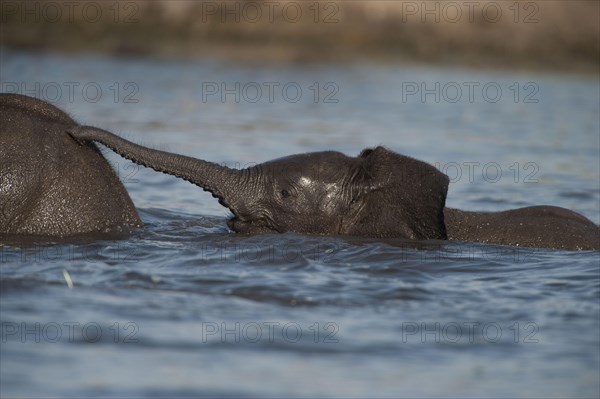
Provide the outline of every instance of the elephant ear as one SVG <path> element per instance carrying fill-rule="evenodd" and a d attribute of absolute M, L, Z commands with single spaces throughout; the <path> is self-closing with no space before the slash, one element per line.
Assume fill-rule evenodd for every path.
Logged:
<path fill-rule="evenodd" d="M 381 237 L 398 237 L 412 239 L 447 239 L 444 218 L 444 210 L 449 178 L 432 166 L 424 162 L 392 152 L 383 147 L 363 150 L 359 156 L 361 168 L 355 179 L 357 186 L 363 187 L 363 191 L 355 202 L 360 204 L 360 208 L 349 231 L 353 235 L 365 235 Z"/>

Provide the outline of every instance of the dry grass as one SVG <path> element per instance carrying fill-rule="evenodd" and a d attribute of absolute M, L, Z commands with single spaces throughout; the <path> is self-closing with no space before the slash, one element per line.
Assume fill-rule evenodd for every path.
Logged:
<path fill-rule="evenodd" d="M 113 2 L 76 1 L 72 19 L 63 7 L 61 18 L 55 19 L 43 1 L 3 1 L 0 44 L 11 47 L 76 51 L 82 49 L 122 54 L 186 55 L 194 56 L 218 55 L 248 62 L 287 62 L 342 61 L 358 57 L 388 60 L 409 60 L 503 67 L 522 67 L 598 71 L 600 50 L 600 2 L 595 0 L 571 1 L 437 1 L 352 1 L 302 1 L 280 0 L 272 2 L 254 1 L 205 1 L 173 0 L 141 1 L 120 2 L 117 15 Z M 89 11 L 101 7 L 102 17 L 94 22 L 84 16 L 85 7 Z M 296 18 L 297 5 L 303 14 Z M 16 7 L 6 9 L 6 3 Z M 35 17 L 36 5 L 39 18 Z M 257 9 L 263 14 L 258 18 Z"/>

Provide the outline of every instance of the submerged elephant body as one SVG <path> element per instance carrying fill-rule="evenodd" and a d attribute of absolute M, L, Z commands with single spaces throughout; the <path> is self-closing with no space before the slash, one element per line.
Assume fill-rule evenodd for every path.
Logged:
<path fill-rule="evenodd" d="M 455 240 L 538 248 L 550 248 L 572 250 L 594 250 L 600 248 L 600 229 L 591 221 L 579 214 L 564 208 L 552 206 L 533 206 L 498 212 L 470 212 L 446 207 L 444 214 L 448 240 Z"/>
<path fill-rule="evenodd" d="M 108 163 L 92 142 L 80 145 L 65 131 L 78 125 L 66 113 L 46 102 L 30 97 L 14 94 L 0 94 L 0 234 L 33 235 L 62 237 L 76 234 L 102 232 L 120 228 L 141 226 L 141 221 L 130 198 L 122 184 Z"/>
<path fill-rule="evenodd" d="M 95 141 L 108 147 L 124 157 L 137 163 L 191 182 L 210 192 L 234 214 L 227 224 L 233 231 L 243 233 L 285 232 L 290 231 L 309 234 L 362 236 L 360 237 L 455 240 L 532 247 L 591 250 L 600 249 L 600 228 L 588 219 L 567 209 L 550 206 L 536 206 L 500 212 L 469 212 L 444 207 L 449 179 L 430 164 L 392 152 L 382 147 L 363 150 L 359 156 L 351 157 L 332 151 L 295 155 L 271 161 L 242 170 L 230 169 L 213 163 L 142 147 L 98 128 L 79 126 L 68 131 L 79 142 Z"/>

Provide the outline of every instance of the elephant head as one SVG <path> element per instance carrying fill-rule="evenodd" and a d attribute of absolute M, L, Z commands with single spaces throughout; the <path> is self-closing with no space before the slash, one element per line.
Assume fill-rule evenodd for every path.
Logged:
<path fill-rule="evenodd" d="M 341 153 L 332 151 L 301 154 L 278 159 L 240 170 L 184 156 L 142 147 L 98 128 L 81 126 L 68 131 L 78 141 L 93 140 L 106 146 L 134 162 L 189 181 L 212 193 L 234 215 L 227 223 L 233 231 L 243 233 L 285 232 L 290 231 L 308 234 L 365 236 L 370 237 L 396 237 L 414 239 L 446 239 L 444 210 L 448 178 L 432 166 L 418 160 L 397 154 L 382 147 L 364 150 L 356 157 L 349 157 Z"/>

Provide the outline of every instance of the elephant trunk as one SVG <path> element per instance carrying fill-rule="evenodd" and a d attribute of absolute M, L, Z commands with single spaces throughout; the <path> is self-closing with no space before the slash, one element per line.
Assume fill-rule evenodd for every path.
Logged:
<path fill-rule="evenodd" d="M 228 168 L 224 166 L 190 157 L 147 148 L 133 143 L 102 129 L 88 126 L 78 126 L 68 130 L 68 133 L 78 141 L 95 141 L 109 148 L 123 157 L 143 166 L 149 167 L 155 170 L 181 178 L 199 186 L 213 195 L 213 197 L 218 198 L 220 204 L 230 209 L 234 215 L 239 217 L 240 209 L 243 208 L 241 194 L 244 188 L 251 184 L 252 178 L 258 172 L 250 169 L 239 170 Z"/>

